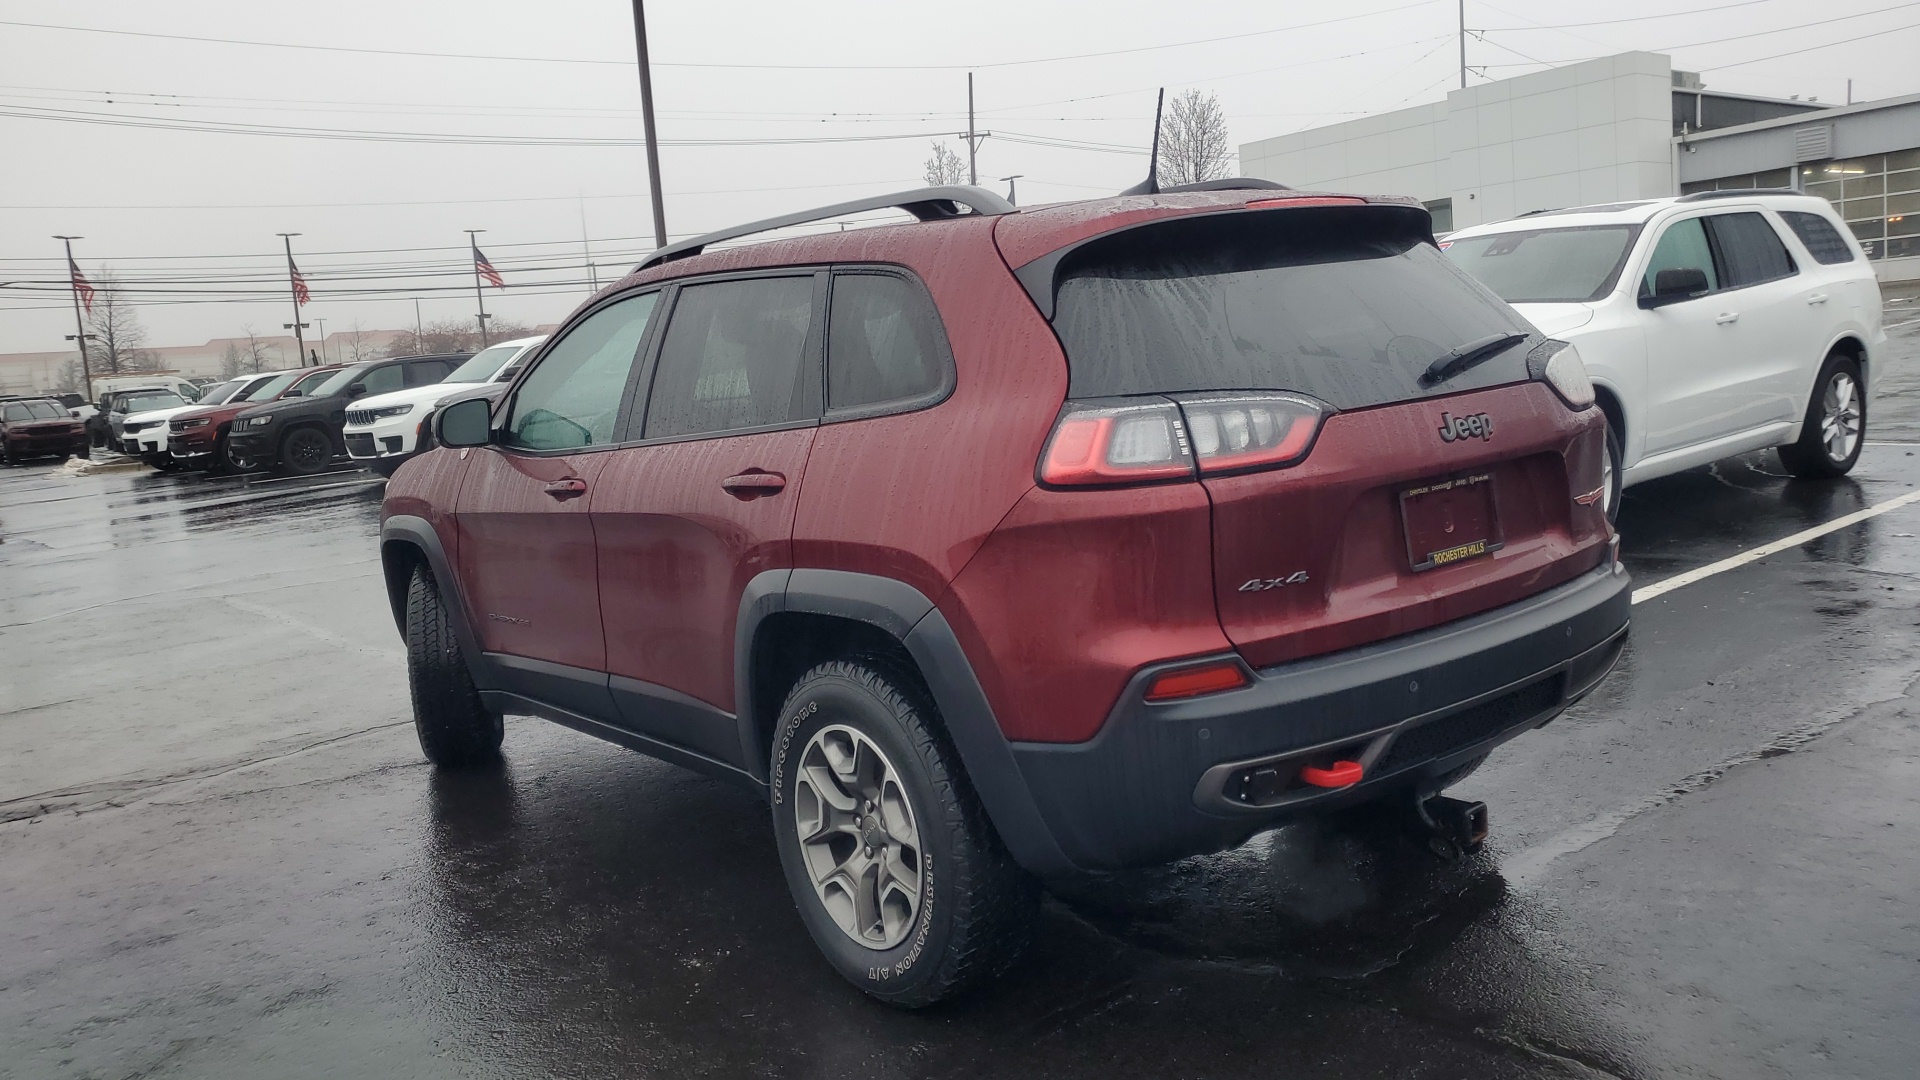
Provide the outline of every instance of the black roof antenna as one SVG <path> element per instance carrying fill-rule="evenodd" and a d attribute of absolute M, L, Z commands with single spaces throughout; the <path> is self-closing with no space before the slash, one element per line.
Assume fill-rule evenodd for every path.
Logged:
<path fill-rule="evenodd" d="M 1151 156 L 1147 178 L 1141 183 L 1122 191 L 1120 195 L 1158 194 L 1160 190 L 1157 172 L 1158 166 L 1158 148 L 1160 140 L 1162 108 L 1164 101 L 1164 87 L 1161 87 L 1157 97 Z"/>

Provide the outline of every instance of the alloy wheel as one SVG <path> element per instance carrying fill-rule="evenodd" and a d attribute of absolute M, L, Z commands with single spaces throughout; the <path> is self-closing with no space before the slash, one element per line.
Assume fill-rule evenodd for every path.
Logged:
<path fill-rule="evenodd" d="M 1611 520 L 1616 496 L 1614 488 L 1615 467 L 1612 453 L 1603 448 L 1603 456 L 1601 510 Z"/>
<path fill-rule="evenodd" d="M 1839 371 L 1833 374 L 1823 394 L 1821 437 L 1829 459 L 1837 464 L 1848 461 L 1855 450 L 1861 437 L 1861 407 L 1859 383 L 1849 372 Z"/>
<path fill-rule="evenodd" d="M 898 946 L 909 935 L 921 906 L 922 882 L 921 846 L 914 815 L 897 770 L 877 745 L 860 732 L 843 725 L 827 725 L 812 736 L 799 759 L 793 804 L 800 850 L 807 873 L 826 912 L 850 939 L 870 949 L 883 950 Z"/>
<path fill-rule="evenodd" d="M 324 468 L 331 457 L 331 448 L 325 437 L 312 430 L 298 431 L 288 438 L 285 453 L 288 465 L 303 473 L 317 472 Z"/>

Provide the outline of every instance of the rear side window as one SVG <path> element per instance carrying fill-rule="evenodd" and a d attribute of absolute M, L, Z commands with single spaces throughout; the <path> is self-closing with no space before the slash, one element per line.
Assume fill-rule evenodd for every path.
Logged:
<path fill-rule="evenodd" d="M 806 355 L 814 303 L 815 280 L 812 275 L 738 280 L 686 286 L 679 291 L 662 344 L 646 412 L 644 438 L 653 439 L 762 427 L 807 418 L 803 379 L 818 378 L 817 364 L 808 364 Z"/>
<path fill-rule="evenodd" d="M 1780 211 L 1782 217 L 1819 263 L 1829 265 L 1845 264 L 1854 260 L 1854 253 L 1845 240 L 1826 218 L 1816 213 L 1797 211 Z"/>
<path fill-rule="evenodd" d="M 633 366 L 659 296 L 657 292 L 628 298 L 599 309 L 574 326 L 542 358 L 515 396 L 512 417 L 504 438 L 505 445 L 535 450 L 574 449 L 611 443 Z"/>
<path fill-rule="evenodd" d="M 945 387 L 946 363 L 933 319 L 932 305 L 915 284 L 897 276 L 877 274 L 838 274 L 834 279 L 828 327 L 828 408 L 835 410 L 859 409 L 929 397 Z"/>
<path fill-rule="evenodd" d="M 1712 215 L 1707 220 L 1722 257 L 1721 284 L 1723 288 L 1738 288 L 1791 276 L 1796 270 L 1784 243 L 1764 216 L 1755 211 Z"/>
<path fill-rule="evenodd" d="M 451 362 L 443 360 L 425 360 L 421 361 L 410 361 L 406 366 L 406 386 L 411 387 L 434 385 L 445 379 L 452 369 Z"/>
<path fill-rule="evenodd" d="M 1664 270 L 1689 268 L 1701 270 L 1706 276 L 1709 292 L 1721 287 L 1702 219 L 1692 218 L 1673 223 L 1661 235 L 1651 255 L 1641 283 L 1640 296 L 1652 295 L 1658 273 Z"/>
<path fill-rule="evenodd" d="M 1089 243 L 1063 259 L 1058 272 L 1054 327 L 1069 358 L 1071 394 L 1080 398 L 1190 391 L 1270 389 L 1307 393 L 1343 410 L 1524 380 L 1526 348 L 1520 343 L 1435 388 L 1419 383 L 1429 364 L 1459 346 L 1497 334 L 1530 331 L 1516 313 L 1448 260 L 1427 239 L 1424 216 L 1388 209 L 1328 208 L 1198 216 L 1134 228 Z"/>

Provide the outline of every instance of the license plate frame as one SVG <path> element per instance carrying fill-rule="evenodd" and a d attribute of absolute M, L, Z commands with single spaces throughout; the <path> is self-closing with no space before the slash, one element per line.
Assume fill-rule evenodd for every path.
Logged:
<path fill-rule="evenodd" d="M 1398 499 L 1403 533 L 1411 569 L 1417 573 L 1469 561 L 1494 553 L 1504 547 L 1497 483 L 1491 471 L 1465 473 L 1428 481 L 1401 492 Z"/>

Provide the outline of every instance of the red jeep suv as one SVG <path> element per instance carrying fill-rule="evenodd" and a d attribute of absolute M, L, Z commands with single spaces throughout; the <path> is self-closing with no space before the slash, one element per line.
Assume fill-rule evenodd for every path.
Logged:
<path fill-rule="evenodd" d="M 406 640 L 416 725 L 426 757 L 447 768 L 495 760 L 505 714 L 536 715 L 745 786 L 767 799 L 786 876 L 810 933 L 839 972 L 882 1000 L 922 1006 L 1005 967 L 1023 944 L 1043 879 L 1222 851 L 1286 820 L 1375 799 L 1423 809 L 1502 741 L 1548 722 L 1612 670 L 1628 632 L 1629 588 L 1603 508 L 1604 422 L 1576 352 L 1540 334 L 1441 255 L 1417 202 L 1310 194 L 1246 182 L 1020 209 L 977 187 L 932 188 L 772 219 L 665 247 L 568 318 L 499 400 L 450 403 L 434 420 L 439 448 L 401 468 L 386 491 L 380 544 L 392 613 Z M 752 233 L 891 205 L 919 222 L 705 249 Z"/>

